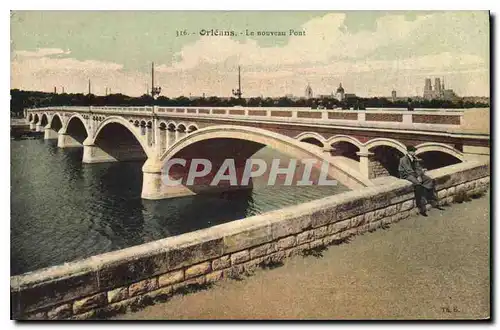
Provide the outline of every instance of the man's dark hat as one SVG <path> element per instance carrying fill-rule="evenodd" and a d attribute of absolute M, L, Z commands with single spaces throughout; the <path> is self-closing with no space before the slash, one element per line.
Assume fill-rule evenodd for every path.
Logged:
<path fill-rule="evenodd" d="M 417 149 L 413 146 L 407 146 L 407 151 L 410 152 L 415 152 Z"/>

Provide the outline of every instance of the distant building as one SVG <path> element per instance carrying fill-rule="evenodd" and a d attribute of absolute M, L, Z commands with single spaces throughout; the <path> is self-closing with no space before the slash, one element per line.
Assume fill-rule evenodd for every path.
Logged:
<path fill-rule="evenodd" d="M 393 90 L 391 94 L 391 96 L 392 102 L 396 102 L 397 98 L 397 94 L 396 90 Z"/>
<path fill-rule="evenodd" d="M 352 99 L 357 97 L 356 94 L 352 93 L 346 93 L 344 94 L 344 98 L 345 100 L 349 99 Z"/>
<path fill-rule="evenodd" d="M 313 91 L 310 85 L 308 84 L 305 90 L 305 97 L 308 99 L 313 98 Z"/>
<path fill-rule="evenodd" d="M 423 98 L 427 100 L 437 99 L 444 100 L 453 100 L 458 97 L 452 89 L 445 89 L 444 78 L 442 83 L 440 78 L 435 78 L 435 83 L 433 88 L 430 78 L 426 78 L 424 88 Z"/>
<path fill-rule="evenodd" d="M 338 101 L 343 101 L 345 98 L 345 92 L 344 88 L 343 88 L 341 83 L 340 83 L 338 88 L 337 88 L 335 96 Z"/>

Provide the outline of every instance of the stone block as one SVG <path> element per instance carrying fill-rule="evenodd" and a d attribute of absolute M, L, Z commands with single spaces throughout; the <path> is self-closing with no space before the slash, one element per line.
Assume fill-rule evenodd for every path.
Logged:
<path fill-rule="evenodd" d="M 296 237 L 294 236 L 290 236 L 280 239 L 276 244 L 277 250 L 284 250 L 289 248 L 295 246 L 296 242 Z"/>
<path fill-rule="evenodd" d="M 180 282 L 184 280 L 184 271 L 182 268 L 181 270 L 170 272 L 159 276 L 158 281 L 159 287 L 162 287 L 171 285 Z"/>
<path fill-rule="evenodd" d="M 244 251 L 237 252 L 232 254 L 231 257 L 231 264 L 234 265 L 246 262 L 247 261 L 250 259 L 250 254 L 248 250 L 244 250 Z"/>
<path fill-rule="evenodd" d="M 272 228 L 271 223 L 260 223 L 259 225 L 251 226 L 244 228 L 240 231 L 236 232 L 224 237 L 224 252 L 225 254 L 243 250 L 272 241 L 273 239 L 271 228 Z"/>
<path fill-rule="evenodd" d="M 190 267 L 185 270 L 185 278 L 188 279 L 202 275 L 209 273 L 211 270 L 211 262 L 207 261 L 202 263 L 194 265 Z"/>
<path fill-rule="evenodd" d="M 72 314 L 72 308 L 71 304 L 63 304 L 48 311 L 47 314 L 49 320 L 58 320 L 65 319 L 71 316 Z"/>
<path fill-rule="evenodd" d="M 393 216 L 388 216 L 390 217 L 385 217 L 380 220 L 382 226 L 386 226 L 391 224 L 393 221 Z"/>
<path fill-rule="evenodd" d="M 340 234 L 336 234 L 334 235 L 330 235 L 323 238 L 323 241 L 324 245 L 329 245 L 333 243 L 341 240 L 341 236 Z"/>
<path fill-rule="evenodd" d="M 285 251 L 284 250 L 286 258 L 296 256 L 301 254 L 303 250 L 308 249 L 309 247 L 309 243 L 307 243 L 302 245 L 294 247 Z"/>
<path fill-rule="evenodd" d="M 38 280 L 32 285 L 25 285 L 21 291 L 17 293 L 16 304 L 17 309 L 16 313 L 20 315 L 30 312 L 35 312 L 43 308 L 53 306 L 59 302 L 69 301 L 75 299 L 87 296 L 100 291 L 98 287 L 96 271 L 86 270 L 81 271 L 76 268 L 74 272 L 70 269 L 65 277 L 55 278 L 47 274 L 47 281 L 42 281 Z"/>
<path fill-rule="evenodd" d="M 367 223 L 358 227 L 357 228 L 357 234 L 361 234 L 366 232 L 370 230 L 370 226 L 372 223 L 373 222 L 368 222 L 370 223 Z"/>
<path fill-rule="evenodd" d="M 191 286 L 193 286 L 204 285 L 206 282 L 206 277 L 204 276 L 198 276 L 200 277 L 190 279 L 183 282 L 182 282 L 175 284 L 172 286 L 173 292 L 174 294 L 177 290 Z"/>
<path fill-rule="evenodd" d="M 376 221 L 369 224 L 369 231 L 373 231 L 380 227 L 382 224 L 380 220 L 378 221 Z"/>
<path fill-rule="evenodd" d="M 86 312 L 90 310 L 92 310 L 98 307 L 104 306 L 107 302 L 107 297 L 106 292 L 102 292 L 79 300 L 76 300 L 73 304 L 73 312 L 74 314 L 78 314 Z"/>
<path fill-rule="evenodd" d="M 287 218 L 283 220 L 274 222 L 271 223 L 272 240 L 275 240 L 279 238 L 288 236 L 300 233 L 308 228 L 312 228 L 311 219 L 311 214 L 301 215 L 294 217 Z"/>
<path fill-rule="evenodd" d="M 314 238 L 314 231 L 312 230 L 308 230 L 297 235 L 297 243 L 298 245 L 312 241 Z"/>
<path fill-rule="evenodd" d="M 455 194 L 462 193 L 460 192 L 465 192 L 465 184 L 463 183 L 456 186 Z"/>
<path fill-rule="evenodd" d="M 125 255 L 125 250 L 116 252 L 119 253 L 124 253 L 123 258 L 111 263 L 104 264 L 98 271 L 99 281 L 99 287 L 102 291 L 112 289 L 118 286 L 124 286 L 134 282 L 152 277 L 165 272 L 169 270 L 167 254 L 163 251 L 153 251 L 150 255 L 146 255 L 135 257 L 129 255 Z"/>
<path fill-rule="evenodd" d="M 356 228 L 352 228 L 343 231 L 339 233 L 341 238 L 341 239 L 355 235 L 357 235 L 358 231 L 358 229 Z"/>
<path fill-rule="evenodd" d="M 352 220 L 348 219 L 329 225 L 327 231 L 328 235 L 331 235 L 348 229 L 351 225 L 351 221 Z"/>
<path fill-rule="evenodd" d="M 204 239 L 202 236 L 198 242 L 181 246 L 167 251 L 168 261 L 168 269 L 157 274 L 165 273 L 170 270 L 174 270 L 212 259 L 222 256 L 225 246 L 225 238 Z"/>
<path fill-rule="evenodd" d="M 365 221 L 365 214 L 362 214 L 360 215 L 350 219 L 350 223 L 349 227 L 352 228 L 356 227 L 363 224 Z"/>
<path fill-rule="evenodd" d="M 156 302 L 160 301 L 164 301 L 169 297 L 172 295 L 173 290 L 172 286 L 165 286 L 167 287 L 162 287 L 160 288 L 144 294 L 146 296 L 152 299 Z"/>
<path fill-rule="evenodd" d="M 319 239 L 315 240 L 309 243 L 309 247 L 312 249 L 319 247 L 321 247 L 325 245 L 324 243 L 324 239 Z"/>
<path fill-rule="evenodd" d="M 324 226 L 314 229 L 314 239 L 318 239 L 324 237 L 329 234 L 328 231 L 328 226 Z"/>
<path fill-rule="evenodd" d="M 392 198 L 390 203 L 393 204 L 400 204 L 408 200 L 410 200 L 414 198 L 414 193 L 408 193 L 400 195 L 399 195 Z"/>
<path fill-rule="evenodd" d="M 478 185 L 483 186 L 488 187 L 490 183 L 490 177 L 488 177 L 490 176 L 486 177 L 479 179 Z"/>
<path fill-rule="evenodd" d="M 251 249 L 249 250 L 250 254 L 250 258 L 253 259 L 266 255 L 273 253 L 276 251 L 276 243 L 274 242 L 270 242 L 272 243 L 267 243 Z"/>
<path fill-rule="evenodd" d="M 230 268 L 222 270 L 223 274 L 223 278 L 236 278 L 238 277 L 245 272 L 243 264 L 237 264 L 239 265 L 235 265 Z"/>
<path fill-rule="evenodd" d="M 267 264 L 278 263 L 285 259 L 286 255 L 285 251 L 280 251 L 273 253 L 273 254 L 262 257 L 262 262 L 263 264 Z"/>
<path fill-rule="evenodd" d="M 374 221 L 375 217 L 375 212 L 373 211 L 369 212 L 368 212 L 364 215 L 365 221 L 363 222 L 368 223 Z"/>
<path fill-rule="evenodd" d="M 223 271 L 221 270 L 217 271 L 215 271 L 206 275 L 206 282 L 209 283 L 213 283 L 223 279 Z"/>
<path fill-rule="evenodd" d="M 447 197 L 447 190 L 445 189 L 443 189 L 439 191 L 438 190 L 437 195 L 438 199 L 442 199 L 446 197 Z"/>
<path fill-rule="evenodd" d="M 212 269 L 214 270 L 218 270 L 230 267 L 231 263 L 231 260 L 229 255 L 226 255 L 212 261 Z"/>
<path fill-rule="evenodd" d="M 385 213 L 385 217 L 389 217 L 395 214 L 399 211 L 400 205 L 401 204 L 395 204 L 397 205 L 392 205 L 386 208 Z"/>
<path fill-rule="evenodd" d="M 22 320 L 46 320 L 47 318 L 47 313 L 45 312 L 36 312 L 38 313 L 33 313 L 25 315 L 20 318 Z"/>
<path fill-rule="evenodd" d="M 476 186 L 476 182 L 474 181 L 470 181 L 465 184 L 465 190 L 468 191 L 473 190 Z"/>
<path fill-rule="evenodd" d="M 72 320 L 77 321 L 90 320 L 94 320 L 98 319 L 98 315 L 97 310 L 90 310 L 90 311 L 74 315 L 69 319 Z"/>
<path fill-rule="evenodd" d="M 157 278 L 151 278 L 134 283 L 129 286 L 129 296 L 132 297 L 154 290 L 158 288 L 158 285 Z"/>
<path fill-rule="evenodd" d="M 373 208 L 373 203 L 377 204 L 376 196 L 371 196 L 362 195 L 358 196 L 354 196 L 349 200 L 343 202 L 339 205 L 333 210 L 336 214 L 336 221 L 340 221 L 354 217 L 372 210 Z"/>
<path fill-rule="evenodd" d="M 108 291 L 107 293 L 108 303 L 114 303 L 128 298 L 128 287 L 121 287 L 113 290 Z"/>
<path fill-rule="evenodd" d="M 400 212 L 403 212 L 409 210 L 413 208 L 415 203 L 413 199 L 411 200 L 409 200 L 402 203 L 400 210 Z"/>
<path fill-rule="evenodd" d="M 140 296 L 136 296 L 138 297 L 129 298 L 112 304 L 109 304 L 100 309 L 98 313 L 103 315 L 108 316 L 114 315 L 127 312 L 128 308 L 134 303 L 138 302 L 140 298 Z"/>
<path fill-rule="evenodd" d="M 372 221 L 377 221 L 381 219 L 385 216 L 385 211 L 386 213 L 385 207 L 384 209 L 380 209 L 376 210 L 374 216 L 374 220 Z"/>
<path fill-rule="evenodd" d="M 332 205 L 331 207 L 323 208 L 319 210 L 312 212 L 311 217 L 311 225 L 314 229 L 315 228 L 327 225 L 335 222 L 339 220 L 338 218 L 338 214 L 337 210 L 339 206 L 337 205 Z"/>
<path fill-rule="evenodd" d="M 410 217 L 410 211 L 408 211 L 410 210 L 398 213 L 400 215 L 400 219 L 404 219 Z"/>
<path fill-rule="evenodd" d="M 260 265 L 263 261 L 263 257 L 255 259 L 249 261 L 244 264 L 243 264 L 245 272 L 250 273 L 252 273 L 259 268 Z"/>
<path fill-rule="evenodd" d="M 454 196 L 456 191 L 456 187 L 455 186 L 453 187 L 448 188 L 447 192 L 447 196 Z"/>

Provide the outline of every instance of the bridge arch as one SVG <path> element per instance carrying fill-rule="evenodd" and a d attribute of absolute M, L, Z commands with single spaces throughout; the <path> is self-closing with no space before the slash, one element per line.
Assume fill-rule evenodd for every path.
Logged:
<path fill-rule="evenodd" d="M 42 128 L 46 128 L 44 127 L 47 126 L 49 122 L 49 115 L 47 113 L 43 113 L 40 118 L 40 124 Z"/>
<path fill-rule="evenodd" d="M 54 129 L 54 124 L 61 127 L 59 127 L 57 129 L 57 131 L 62 128 L 63 124 L 62 116 L 58 113 L 54 113 L 49 119 L 49 124 L 52 129 Z"/>
<path fill-rule="evenodd" d="M 355 138 L 345 135 L 337 135 L 332 137 L 326 141 L 326 145 L 332 147 L 331 154 L 333 156 L 338 156 L 343 157 L 359 162 L 360 160 L 358 153 L 364 146 Z M 359 164 L 351 163 L 354 167 L 355 166 L 359 167 Z"/>
<path fill-rule="evenodd" d="M 360 141 L 353 137 L 346 135 L 337 135 L 333 136 L 327 140 L 326 139 L 326 144 L 332 146 L 337 143 L 342 142 L 350 143 L 351 144 L 355 146 L 359 149 L 360 149 L 364 146 L 363 145 Z"/>
<path fill-rule="evenodd" d="M 54 139 L 56 136 L 56 134 L 60 132 L 63 126 L 63 124 L 62 117 L 57 113 L 56 113 L 51 116 L 49 124 L 49 129 L 54 132 Z"/>
<path fill-rule="evenodd" d="M 86 121 L 81 114 L 75 113 L 65 122 L 67 123 L 63 123 L 63 129 L 62 133 L 66 134 L 70 134 L 68 132 L 68 127 L 70 127 L 70 125 L 74 125 L 75 121 L 79 121 L 84 128 L 85 130 L 86 135 L 89 136 L 89 130 L 86 124 Z"/>
<path fill-rule="evenodd" d="M 135 154 L 134 158 L 141 159 L 145 157 L 149 157 L 150 153 L 149 148 L 147 147 L 145 139 L 140 136 L 135 128 L 135 126 L 122 117 L 117 116 L 113 116 L 107 118 L 101 122 L 92 138 L 88 140 L 88 145 L 94 145 L 109 153 L 110 151 L 115 157 L 118 152 L 125 154 L 128 151 L 123 149 L 129 148 L 129 152 Z"/>
<path fill-rule="evenodd" d="M 364 145 L 365 151 L 368 151 L 372 153 L 370 163 L 371 161 L 371 170 L 370 177 L 374 178 L 382 176 L 390 176 L 399 177 L 399 160 L 406 152 L 406 146 L 402 143 L 393 139 L 381 138 L 376 138 L 369 141 Z"/>
<path fill-rule="evenodd" d="M 33 120 L 33 114 L 31 113 L 29 113 L 28 117 L 28 121 L 31 123 Z"/>
<path fill-rule="evenodd" d="M 426 169 L 430 170 L 447 166 L 463 162 L 465 158 L 463 153 L 457 150 L 451 146 L 441 143 L 435 143 L 432 142 L 428 143 L 423 143 L 415 147 L 417 148 L 416 154 L 422 159 L 423 165 Z"/>
<path fill-rule="evenodd" d="M 446 144 L 430 142 L 431 143 L 423 143 L 416 146 L 417 152 L 416 150 L 416 155 L 419 155 L 423 153 L 435 151 L 435 152 L 439 152 L 447 154 L 454 157 L 460 161 L 464 161 L 464 154 L 453 147 Z"/>
<path fill-rule="evenodd" d="M 383 138 L 376 138 L 371 140 L 364 144 L 365 150 L 368 151 L 376 147 L 380 146 L 384 146 L 391 147 L 395 149 L 396 149 L 403 154 L 407 153 L 406 152 L 406 146 L 402 143 L 393 139 Z"/>
<path fill-rule="evenodd" d="M 258 128 L 239 126 L 218 125 L 200 129 L 182 137 L 170 146 L 160 157 L 160 162 L 162 170 L 168 161 L 175 158 L 186 159 L 187 163 L 184 169 L 189 168 L 189 161 L 194 158 L 209 159 L 215 168 L 219 166 L 228 158 L 233 158 L 237 169 L 242 169 L 247 159 L 251 157 L 263 147 L 267 146 L 291 157 L 299 159 L 316 159 L 319 166 L 328 159 L 320 148 L 311 148 L 295 139 L 281 134 Z M 372 185 L 369 181 L 355 173 L 347 172 L 333 163 L 329 162 L 328 175 L 337 179 L 340 183 L 352 188 Z M 177 177 L 185 177 L 186 173 L 182 173 Z"/>
<path fill-rule="evenodd" d="M 300 140 L 298 141 L 303 142 L 318 146 L 319 147 L 324 147 L 325 145 L 325 139 L 321 134 L 314 132 L 303 132 L 296 136 L 295 139 Z"/>
<path fill-rule="evenodd" d="M 197 125 L 193 123 L 190 123 L 187 128 L 187 133 L 189 134 L 193 132 L 198 130 L 199 129 Z"/>
<path fill-rule="evenodd" d="M 39 116 L 38 113 L 35 113 L 34 118 L 34 123 L 37 124 L 38 124 L 39 120 Z"/>

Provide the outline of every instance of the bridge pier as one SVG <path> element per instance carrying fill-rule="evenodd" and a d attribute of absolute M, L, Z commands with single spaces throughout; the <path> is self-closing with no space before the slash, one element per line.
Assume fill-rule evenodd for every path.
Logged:
<path fill-rule="evenodd" d="M 82 145 L 82 143 L 77 140 L 70 135 L 65 133 L 59 133 L 58 136 L 58 142 L 57 146 L 60 148 L 77 147 L 81 147 Z"/>
<path fill-rule="evenodd" d="M 59 133 L 50 127 L 46 127 L 44 131 L 44 138 L 45 140 L 52 139 L 58 139 Z"/>
<path fill-rule="evenodd" d="M 93 163 L 112 162 L 116 162 L 117 160 L 106 153 L 100 148 L 95 145 L 87 138 L 83 143 L 83 156 L 82 163 L 86 163 L 89 164 Z"/>
<path fill-rule="evenodd" d="M 152 200 L 163 199 L 165 194 L 162 191 L 163 184 L 162 179 L 162 166 L 161 162 L 157 159 L 147 159 L 145 163 L 142 168 L 143 174 L 143 185 L 141 195 L 142 199 L 148 199 Z"/>
<path fill-rule="evenodd" d="M 31 122 L 29 123 L 30 127 L 30 130 L 35 130 L 36 128 L 36 123 L 35 122 Z"/>
<path fill-rule="evenodd" d="M 356 153 L 360 158 L 359 165 L 360 166 L 359 171 L 365 179 L 370 179 L 371 175 L 371 171 L 370 164 L 374 155 L 374 153 L 373 152 L 365 151 L 360 151 Z"/>
<path fill-rule="evenodd" d="M 36 133 L 37 132 L 42 132 L 44 131 L 44 127 L 42 126 L 41 122 L 38 122 L 35 126 Z"/>

